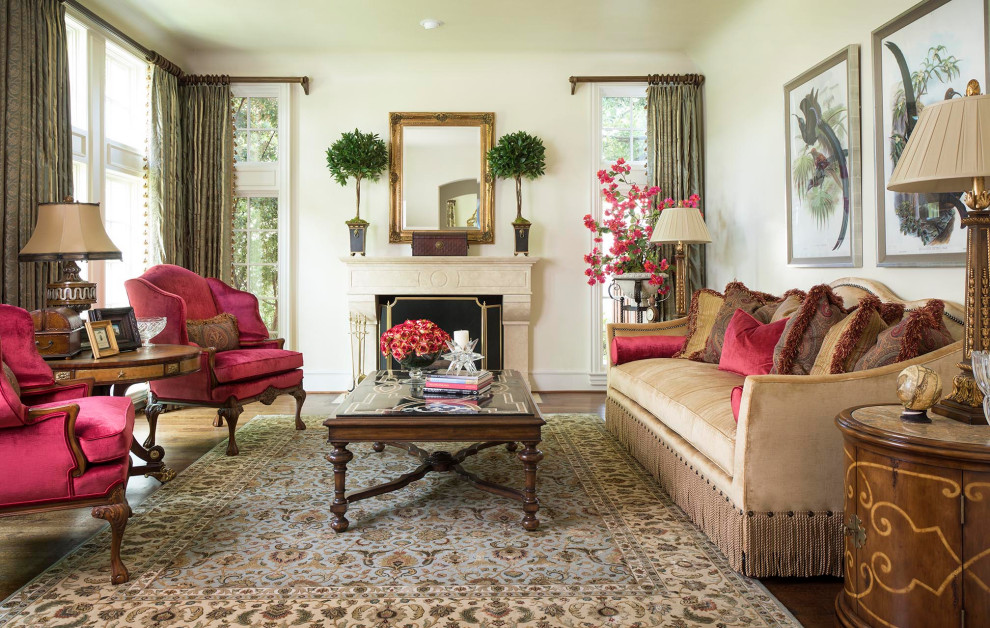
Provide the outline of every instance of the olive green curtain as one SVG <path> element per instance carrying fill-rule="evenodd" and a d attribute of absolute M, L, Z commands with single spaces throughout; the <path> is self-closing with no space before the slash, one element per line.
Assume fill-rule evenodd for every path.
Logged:
<path fill-rule="evenodd" d="M 179 81 L 178 76 L 156 64 L 152 65 L 150 86 L 149 117 L 150 122 L 148 168 L 148 242 L 149 264 L 153 265 L 178 259 L 182 245 L 182 234 L 186 233 L 187 228 L 183 206 L 182 183 L 182 153 L 181 112 L 179 101 Z"/>
<path fill-rule="evenodd" d="M 233 194 L 234 142 L 229 78 L 220 76 L 184 77 L 180 80 L 179 97 L 181 113 L 183 217 L 173 223 L 166 219 L 163 225 L 166 243 L 172 237 L 181 238 L 174 259 L 164 258 L 168 262 L 183 266 L 202 276 L 229 280 Z"/>
<path fill-rule="evenodd" d="M 660 83 L 649 85 L 647 95 L 647 171 L 649 184 L 661 187 L 661 198 L 685 199 L 692 194 L 700 194 L 701 208 L 704 214 L 704 157 L 702 85 Z M 706 266 L 705 245 L 687 245 L 688 267 L 687 295 L 689 300 L 694 291 L 705 286 Z M 669 275 L 672 288 L 669 298 L 659 304 L 662 321 L 675 318 L 674 280 L 673 268 Z M 662 245 L 663 254 L 672 264 L 674 260 L 674 245 Z"/>
<path fill-rule="evenodd" d="M 18 254 L 33 232 L 37 216 L 37 203 L 63 200 L 72 191 L 72 165 L 68 62 L 64 9 L 58 0 L 0 0 L 0 179 L 3 195 L 0 205 L 0 267 L 2 274 L 0 285 L 0 301 L 35 310 L 43 305 L 45 284 L 53 277 L 54 265 L 18 262 Z"/>

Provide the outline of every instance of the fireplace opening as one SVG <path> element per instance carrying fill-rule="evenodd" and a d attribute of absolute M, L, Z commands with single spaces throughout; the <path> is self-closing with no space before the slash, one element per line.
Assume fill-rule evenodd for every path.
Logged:
<path fill-rule="evenodd" d="M 468 330 L 471 339 L 480 339 L 475 350 L 484 356 L 478 367 L 497 371 L 503 368 L 502 295 L 469 296 L 461 295 L 407 295 L 395 296 L 379 295 L 376 299 L 378 337 L 393 326 L 412 319 L 429 319 L 452 336 L 455 330 Z M 381 356 L 379 351 L 379 369 L 401 369 L 398 363 L 389 356 Z"/>

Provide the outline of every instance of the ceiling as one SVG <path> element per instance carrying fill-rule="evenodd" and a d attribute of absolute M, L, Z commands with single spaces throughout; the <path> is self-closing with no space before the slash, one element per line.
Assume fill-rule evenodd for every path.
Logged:
<path fill-rule="evenodd" d="M 246 51 L 431 51 L 544 51 L 629 52 L 686 50 L 694 40 L 707 34 L 752 0 L 487 0 L 273 0 L 80 0 L 86 6 L 136 37 L 152 30 L 165 32 L 170 42 L 187 52 L 213 50 Z M 418 25 L 423 18 L 437 18 L 446 25 L 428 32 Z"/>

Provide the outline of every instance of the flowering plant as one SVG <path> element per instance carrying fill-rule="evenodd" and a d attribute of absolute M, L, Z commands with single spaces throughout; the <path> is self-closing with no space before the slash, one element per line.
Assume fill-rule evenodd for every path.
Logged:
<path fill-rule="evenodd" d="M 436 354 L 446 347 L 446 341 L 450 339 L 449 335 L 430 320 L 420 319 L 416 320 L 408 320 L 403 323 L 394 326 L 382 334 L 380 341 L 380 349 L 383 356 L 391 355 L 396 361 L 401 361 L 412 355 L 420 356 Z"/>
<path fill-rule="evenodd" d="M 677 205 L 697 207 L 699 198 L 696 194 L 686 200 L 677 202 L 669 198 L 659 202 L 654 199 L 660 194 L 660 188 L 655 186 L 645 187 L 629 183 L 626 177 L 631 171 L 631 166 L 620 158 L 607 170 L 601 170 L 597 173 L 606 204 L 603 218 L 599 221 L 594 220 L 590 214 L 584 215 L 584 224 L 594 235 L 592 251 L 583 257 L 588 266 L 584 273 L 588 278 L 588 284 L 604 283 L 606 275 L 617 276 L 628 273 L 650 273 L 649 284 L 657 286 L 659 294 L 667 294 L 671 288 L 666 283 L 666 271 L 669 267 L 668 261 L 660 256 L 660 248 L 650 243 L 654 226 L 664 208 Z M 603 242 L 603 236 L 606 232 L 614 236 L 606 252 Z M 620 191 L 620 184 L 629 189 L 625 195 Z"/>

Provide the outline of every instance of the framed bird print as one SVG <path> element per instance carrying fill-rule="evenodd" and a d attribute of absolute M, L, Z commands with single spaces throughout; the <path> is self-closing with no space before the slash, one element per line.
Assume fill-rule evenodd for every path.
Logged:
<path fill-rule="evenodd" d="M 785 85 L 786 190 L 788 264 L 796 266 L 821 267 L 858 267 L 862 265 L 862 208 L 859 45 L 851 45 L 818 64 Z"/>
<path fill-rule="evenodd" d="M 965 266 L 966 236 L 960 225 L 960 210 L 965 210 L 960 193 L 914 194 L 890 192 L 886 189 L 887 183 L 924 107 L 944 99 L 963 97 L 967 82 L 975 77 L 987 89 L 987 0 L 928 0 L 919 4 L 873 32 L 872 37 L 874 83 L 878 266 Z"/>

